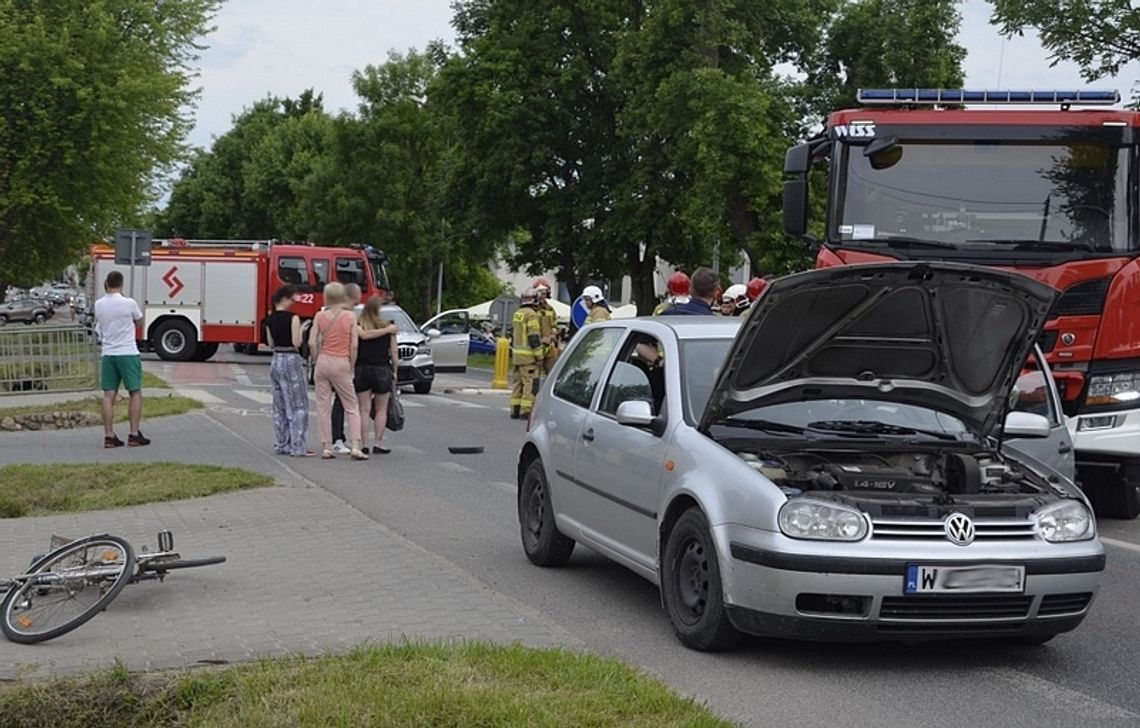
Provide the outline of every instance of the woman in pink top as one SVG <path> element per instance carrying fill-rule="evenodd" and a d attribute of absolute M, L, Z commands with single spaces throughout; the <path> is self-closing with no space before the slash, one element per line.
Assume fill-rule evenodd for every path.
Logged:
<path fill-rule="evenodd" d="M 354 386 L 353 375 L 358 349 L 358 332 L 354 313 L 347 309 L 348 299 L 343 285 L 334 281 L 323 288 L 326 309 L 316 314 L 310 332 L 310 349 L 315 359 L 314 381 L 318 412 L 318 430 L 323 449 L 322 458 L 331 459 L 335 457 L 331 447 L 331 426 L 332 392 L 334 388 L 344 407 L 347 423 L 347 432 L 354 436 L 351 445 L 351 457 L 355 460 L 367 460 L 368 456 L 360 450 L 360 415 Z"/>

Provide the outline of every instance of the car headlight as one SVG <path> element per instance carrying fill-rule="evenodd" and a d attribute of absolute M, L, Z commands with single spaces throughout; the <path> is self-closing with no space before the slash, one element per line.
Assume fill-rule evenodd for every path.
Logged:
<path fill-rule="evenodd" d="M 1071 500 L 1042 508 L 1034 513 L 1038 532 L 1046 541 L 1056 543 L 1091 539 L 1095 534 L 1095 523 L 1091 513 L 1079 501 Z"/>
<path fill-rule="evenodd" d="M 781 508 L 778 517 L 779 528 L 787 536 L 798 539 L 821 540 L 856 541 L 864 538 L 868 531 L 868 523 L 863 513 L 853 508 L 837 504 L 802 498 L 788 500 Z"/>
<path fill-rule="evenodd" d="M 419 344 L 416 349 L 416 355 L 431 355 L 432 351 L 430 346 L 425 344 Z"/>
<path fill-rule="evenodd" d="M 1132 372 L 1109 375 L 1090 376 L 1086 398 L 1086 405 L 1094 406 L 1133 403 L 1140 400 L 1140 372 Z"/>

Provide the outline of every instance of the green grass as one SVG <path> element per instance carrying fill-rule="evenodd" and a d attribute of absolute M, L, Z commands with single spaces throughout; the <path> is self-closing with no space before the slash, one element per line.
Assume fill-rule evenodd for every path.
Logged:
<path fill-rule="evenodd" d="M 239 468 L 162 462 L 158 463 L 39 465 L 9 465 L 0 467 L 0 519 L 105 509 L 198 497 L 242 489 L 272 485 L 274 480 L 269 476 Z"/>
<path fill-rule="evenodd" d="M 97 415 L 101 413 L 102 396 L 98 395 L 70 401 L 48 404 L 26 405 L 14 407 L 0 407 L 0 417 L 39 414 L 47 414 L 55 412 L 89 412 Z M 190 398 L 172 395 L 143 397 L 143 419 L 183 414 L 203 407 L 202 403 Z M 128 397 L 122 392 L 115 406 L 115 422 L 126 422 Z"/>
<path fill-rule="evenodd" d="M 487 369 L 494 369 L 495 363 L 495 356 L 490 354 L 478 353 L 474 353 L 468 355 L 468 366 Z"/>
<path fill-rule="evenodd" d="M 457 644 L 409 644 L 359 648 L 344 656 L 269 660 L 225 669 L 177 673 L 132 674 L 120 666 L 87 677 L 17 685 L 0 693 L 0 725 L 8 727 L 99 728 L 115 726 L 209 726 L 219 728 L 254 726 L 434 726 L 509 727 L 514 726 L 729 727 L 697 703 L 673 694 L 666 686 L 615 660 L 563 650 L 537 650 L 516 646 L 501 647 L 478 643 Z"/>
<path fill-rule="evenodd" d="M 154 388 L 169 389 L 170 387 L 169 383 L 151 372 L 143 370 L 142 386 L 145 388 Z"/>

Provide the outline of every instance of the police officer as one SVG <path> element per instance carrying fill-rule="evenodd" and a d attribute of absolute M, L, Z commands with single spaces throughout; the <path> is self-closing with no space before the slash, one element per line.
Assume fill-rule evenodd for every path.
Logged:
<path fill-rule="evenodd" d="M 532 285 L 537 297 L 537 305 L 536 310 L 540 316 L 540 322 L 542 329 L 543 354 L 541 360 L 543 372 L 548 374 L 553 368 L 559 354 L 558 341 L 557 314 L 549 300 L 551 289 L 549 282 L 543 278 L 536 278 Z"/>
<path fill-rule="evenodd" d="M 537 309 L 538 303 L 538 295 L 534 288 L 527 288 L 520 296 L 521 307 L 514 313 L 511 351 L 514 370 L 514 379 L 510 403 L 512 420 L 527 416 L 532 408 L 539 384 L 539 378 L 545 352 L 542 336 L 541 315 Z"/>
<path fill-rule="evenodd" d="M 688 275 L 679 270 L 670 275 L 667 281 L 667 298 L 652 311 L 654 316 L 661 315 L 673 306 L 688 303 L 690 295 L 690 279 Z"/>
<path fill-rule="evenodd" d="M 589 309 L 586 321 L 587 324 L 611 319 L 610 310 L 603 293 L 599 287 L 591 285 L 584 288 L 582 293 L 582 297 Z"/>

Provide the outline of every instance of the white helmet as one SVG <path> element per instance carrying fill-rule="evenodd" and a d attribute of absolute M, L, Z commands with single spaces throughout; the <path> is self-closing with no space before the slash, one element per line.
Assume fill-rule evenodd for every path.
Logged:
<path fill-rule="evenodd" d="M 750 301 L 747 294 L 747 287 L 743 284 L 732 284 L 724 292 L 722 298 L 722 303 L 727 304 L 732 303 L 737 311 L 750 307 Z"/>
<path fill-rule="evenodd" d="M 591 285 L 592 286 L 587 286 L 583 289 L 582 294 L 583 298 L 594 303 L 598 303 L 604 301 L 604 295 L 599 287 Z"/>

